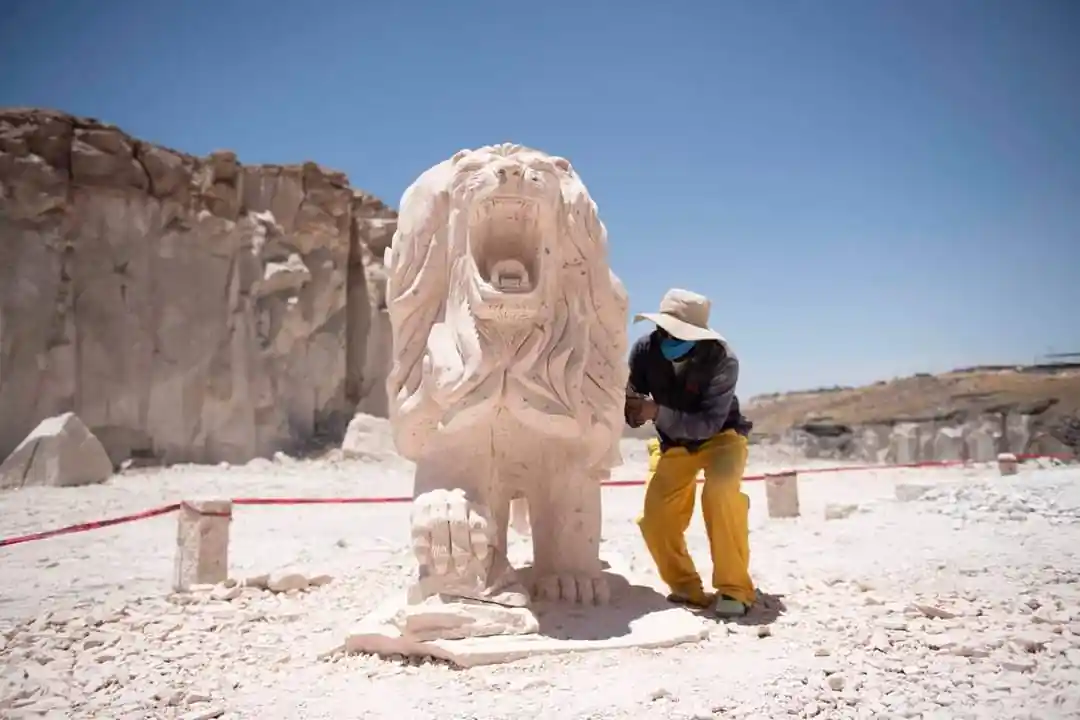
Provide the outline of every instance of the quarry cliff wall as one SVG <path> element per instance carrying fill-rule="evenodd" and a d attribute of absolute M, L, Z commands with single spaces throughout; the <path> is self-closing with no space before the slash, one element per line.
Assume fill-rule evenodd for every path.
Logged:
<path fill-rule="evenodd" d="M 135 139 L 113 125 L 43 109 L 0 109 L 0 458 L 5 456 L 44 418 L 73 410 L 102 441 L 114 463 L 142 455 L 166 462 L 237 462 L 303 446 L 321 435 L 340 435 L 356 410 L 383 417 L 386 413 L 385 380 L 391 349 L 382 258 L 396 227 L 396 213 L 374 197 L 351 188 L 345 175 L 314 165 L 242 165 L 230 151 L 195 157 Z"/>

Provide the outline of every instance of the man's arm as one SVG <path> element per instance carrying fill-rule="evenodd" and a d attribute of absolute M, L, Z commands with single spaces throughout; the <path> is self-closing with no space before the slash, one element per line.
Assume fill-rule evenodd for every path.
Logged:
<path fill-rule="evenodd" d="M 634 342 L 629 357 L 629 375 L 627 389 L 627 396 L 634 395 L 646 396 L 650 394 L 648 379 L 648 336 L 643 336 Z"/>
<path fill-rule="evenodd" d="M 624 414 L 625 422 L 632 428 L 640 427 L 645 422 L 639 415 L 643 398 L 649 394 L 648 380 L 647 349 L 647 337 L 641 337 L 633 344 L 629 357 L 629 374 L 626 392 L 626 401 L 624 407 Z"/>
<path fill-rule="evenodd" d="M 704 440 L 719 433 L 727 419 L 735 392 L 739 371 L 738 359 L 730 353 L 719 362 L 708 385 L 703 393 L 700 412 L 684 412 L 663 406 L 659 407 L 655 423 L 658 429 L 668 437 L 692 440 Z"/>

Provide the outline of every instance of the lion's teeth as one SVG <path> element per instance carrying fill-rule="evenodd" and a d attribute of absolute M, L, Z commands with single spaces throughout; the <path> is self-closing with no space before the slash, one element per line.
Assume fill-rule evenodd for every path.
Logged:
<path fill-rule="evenodd" d="M 491 271 L 492 285 L 496 288 L 503 291 L 527 289 L 530 287 L 528 272 L 524 264 L 517 260 L 508 259 L 499 261 L 493 266 Z"/>

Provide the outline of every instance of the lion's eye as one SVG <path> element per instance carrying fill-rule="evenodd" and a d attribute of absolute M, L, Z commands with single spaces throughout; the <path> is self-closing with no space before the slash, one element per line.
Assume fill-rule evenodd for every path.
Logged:
<path fill-rule="evenodd" d="M 482 169 L 485 165 L 484 163 L 473 162 L 471 163 L 467 163 L 460 166 L 460 172 L 465 173 L 473 173 L 478 171 Z"/>

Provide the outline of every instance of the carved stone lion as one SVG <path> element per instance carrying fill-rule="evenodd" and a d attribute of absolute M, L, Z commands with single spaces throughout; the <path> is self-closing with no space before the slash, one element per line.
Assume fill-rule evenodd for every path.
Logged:
<path fill-rule="evenodd" d="M 600 562 L 601 484 L 618 462 L 626 378 L 628 300 L 625 289 L 608 267 L 606 231 L 588 191 L 567 160 L 513 143 L 461 151 L 422 174 L 402 197 L 397 231 L 386 254 L 388 308 L 392 329 L 394 358 L 387 385 L 395 444 L 401 454 L 417 463 L 412 517 L 414 546 L 420 573 L 409 602 L 419 603 L 435 594 L 523 607 L 531 597 L 603 604 L 609 597 Z M 510 566 L 505 555 L 510 502 L 518 497 L 528 503 L 534 555 L 528 584 Z"/>

